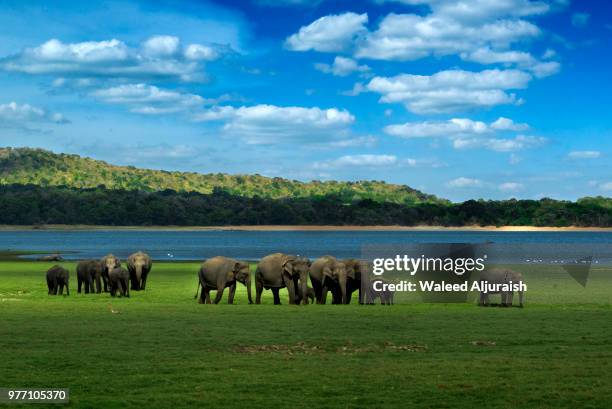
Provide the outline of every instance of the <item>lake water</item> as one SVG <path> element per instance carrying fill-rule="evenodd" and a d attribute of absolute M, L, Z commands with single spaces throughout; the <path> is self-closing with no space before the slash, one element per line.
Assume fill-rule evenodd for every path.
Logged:
<path fill-rule="evenodd" d="M 411 245 L 430 243 L 488 243 L 505 262 L 556 262 L 561 259 L 593 256 L 595 262 L 612 263 L 612 232 L 496 232 L 474 231 L 328 231 L 322 232 L 306 231 L 270 231 L 266 232 L 242 231 L 126 231 L 91 231 L 0 231 L 0 250 L 31 250 L 61 253 L 67 259 L 97 258 L 109 253 L 125 258 L 134 251 L 140 250 L 147 251 L 155 260 L 200 260 L 219 255 L 243 259 L 254 260 L 274 252 L 280 252 L 303 255 L 313 258 L 328 254 L 341 258 L 360 257 L 364 246 Z"/>

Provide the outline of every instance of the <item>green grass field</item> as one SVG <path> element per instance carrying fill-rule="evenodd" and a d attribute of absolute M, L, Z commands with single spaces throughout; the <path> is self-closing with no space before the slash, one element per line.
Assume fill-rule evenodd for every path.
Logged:
<path fill-rule="evenodd" d="M 0 262 L 0 387 L 70 387 L 71 407 L 183 408 L 187 407 L 344 408 L 358 407 L 441 408 L 612 408 L 612 270 L 595 267 L 586 290 L 553 267 L 532 267 L 524 272 L 529 286 L 525 308 L 480 308 L 472 304 L 409 304 L 389 306 L 331 305 L 290 306 L 271 305 L 271 294 L 266 292 L 265 305 L 246 305 L 246 290 L 240 285 L 236 305 L 199 305 L 194 299 L 197 263 L 155 263 L 146 292 L 132 292 L 131 299 L 113 299 L 107 294 L 77 295 L 74 263 L 59 263 L 71 269 L 71 297 L 48 296 L 43 273 L 53 263 L 6 260 Z"/>

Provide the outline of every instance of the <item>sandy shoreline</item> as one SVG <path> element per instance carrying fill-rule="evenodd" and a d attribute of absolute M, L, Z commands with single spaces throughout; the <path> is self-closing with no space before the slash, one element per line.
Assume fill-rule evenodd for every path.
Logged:
<path fill-rule="evenodd" d="M 0 231 L 95 231 L 104 230 L 127 231 L 484 231 L 507 232 L 611 232 L 612 228 L 584 227 L 547 227 L 525 226 L 468 226 L 454 227 L 432 226 L 319 226 L 308 225 L 306 226 L 286 225 L 250 226 L 106 226 L 84 225 L 60 225 L 26 226 L 0 225 Z"/>

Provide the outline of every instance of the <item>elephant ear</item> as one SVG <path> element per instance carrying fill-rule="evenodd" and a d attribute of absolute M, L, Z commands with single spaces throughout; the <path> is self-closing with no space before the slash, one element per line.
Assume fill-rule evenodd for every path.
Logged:
<path fill-rule="evenodd" d="M 355 279 L 356 277 L 356 272 L 354 266 L 348 267 L 350 266 L 346 266 L 347 277 L 352 278 L 350 279 Z"/>
<path fill-rule="evenodd" d="M 293 260 L 290 259 L 285 261 L 282 266 L 284 272 L 288 274 L 292 275 L 293 271 Z"/>
<path fill-rule="evenodd" d="M 242 265 L 240 262 L 236 262 L 234 265 L 233 271 L 235 275 L 236 274 L 239 272 L 240 272 Z"/>
<path fill-rule="evenodd" d="M 333 278 L 333 274 L 331 269 L 327 266 L 323 268 L 322 273 L 324 277 L 326 277 Z"/>

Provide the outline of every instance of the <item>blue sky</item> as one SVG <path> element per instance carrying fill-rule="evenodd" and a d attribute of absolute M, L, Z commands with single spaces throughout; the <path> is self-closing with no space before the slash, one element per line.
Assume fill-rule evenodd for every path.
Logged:
<path fill-rule="evenodd" d="M 609 195 L 612 190 L 612 118 L 609 111 L 612 104 L 612 6 L 600 1 L 534 0 L 378 0 L 356 1 L 247 0 L 241 1 L 72 2 L 58 1 L 42 6 L 40 2 L 3 1 L 0 6 L 0 133 L 1 146 L 30 146 L 85 155 L 115 163 L 162 169 L 207 172 L 252 173 L 296 179 L 382 180 L 404 184 L 453 200 L 551 197 L 569 200 L 588 195 Z"/>

